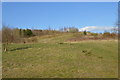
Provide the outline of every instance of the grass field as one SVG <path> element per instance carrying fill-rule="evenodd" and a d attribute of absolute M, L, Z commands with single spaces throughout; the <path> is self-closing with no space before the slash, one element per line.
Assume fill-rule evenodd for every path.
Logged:
<path fill-rule="evenodd" d="M 74 35 L 67 34 L 69 35 L 65 35 L 47 36 L 39 37 L 39 39 L 38 43 L 24 44 L 11 44 L 7 47 L 9 47 L 9 51 L 5 52 L 4 51 L 2 55 L 3 65 L 3 78 L 117 78 L 118 76 L 118 45 L 117 41 L 111 40 L 100 40 L 88 41 L 70 42 L 64 41 Z"/>

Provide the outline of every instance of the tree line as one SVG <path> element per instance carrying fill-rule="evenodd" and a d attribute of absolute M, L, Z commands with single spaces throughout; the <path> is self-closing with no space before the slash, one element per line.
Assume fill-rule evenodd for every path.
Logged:
<path fill-rule="evenodd" d="M 5 48 L 4 50 L 6 51 L 7 48 L 6 48 L 9 43 L 22 43 L 33 42 L 37 42 L 37 41 L 36 37 L 32 37 L 35 36 L 51 35 L 65 33 L 81 33 L 84 35 L 82 36 L 90 35 L 96 37 L 100 34 L 98 33 L 87 32 L 86 30 L 82 32 L 79 32 L 78 28 L 74 27 L 65 27 L 58 30 L 53 30 L 50 28 L 45 30 L 35 29 L 24 29 L 12 28 L 5 26 L 3 26 L 2 31 L 0 29 L 0 35 L 2 35 L 2 37 L 0 37 L 0 40 L 3 44 L 3 48 Z M 105 38 L 116 38 L 116 34 L 117 35 L 115 32 L 111 33 L 109 32 L 105 32 L 101 35 Z"/>
<path fill-rule="evenodd" d="M 45 30 L 35 29 L 24 29 L 12 28 L 4 26 L 3 25 L 2 32 L 2 43 L 8 43 L 6 44 L 11 43 L 16 43 L 25 42 L 25 38 L 27 38 L 35 36 L 51 35 L 53 34 L 64 33 L 65 32 L 66 34 L 66 32 L 70 33 L 74 33 L 79 32 L 78 28 L 74 27 L 65 27 L 58 30 L 53 30 L 50 28 Z M 110 36 L 114 36 L 117 34 L 114 32 L 115 33 L 105 32 L 104 33 L 103 35 L 107 37 Z M 87 35 L 87 33 L 90 33 L 85 30 L 84 32 L 83 30 L 83 35 Z M 91 35 L 97 36 L 97 33 L 91 33 Z"/>

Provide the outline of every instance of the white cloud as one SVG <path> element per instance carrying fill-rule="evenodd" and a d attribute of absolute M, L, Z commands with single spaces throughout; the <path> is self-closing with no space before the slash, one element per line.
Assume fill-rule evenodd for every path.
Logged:
<path fill-rule="evenodd" d="M 84 27 L 79 29 L 79 31 L 86 31 L 84 30 L 89 31 L 109 31 L 113 29 L 115 27 L 106 27 L 100 26 L 102 27 L 98 26 L 86 26 Z"/>

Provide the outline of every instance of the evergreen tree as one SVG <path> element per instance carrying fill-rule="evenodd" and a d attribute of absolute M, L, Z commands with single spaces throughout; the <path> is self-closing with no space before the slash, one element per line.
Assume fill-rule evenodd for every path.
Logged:
<path fill-rule="evenodd" d="M 86 29 L 83 33 L 85 34 L 83 35 L 87 35 Z"/>

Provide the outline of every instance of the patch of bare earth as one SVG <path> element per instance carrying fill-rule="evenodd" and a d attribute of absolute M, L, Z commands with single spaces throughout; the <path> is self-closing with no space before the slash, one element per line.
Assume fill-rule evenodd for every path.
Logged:
<path fill-rule="evenodd" d="M 117 41 L 117 39 L 109 38 L 98 37 L 90 36 L 87 36 L 83 37 L 77 37 L 71 38 L 65 41 L 68 42 L 72 42 L 85 41 L 98 40 L 104 41 L 113 40 Z"/>

